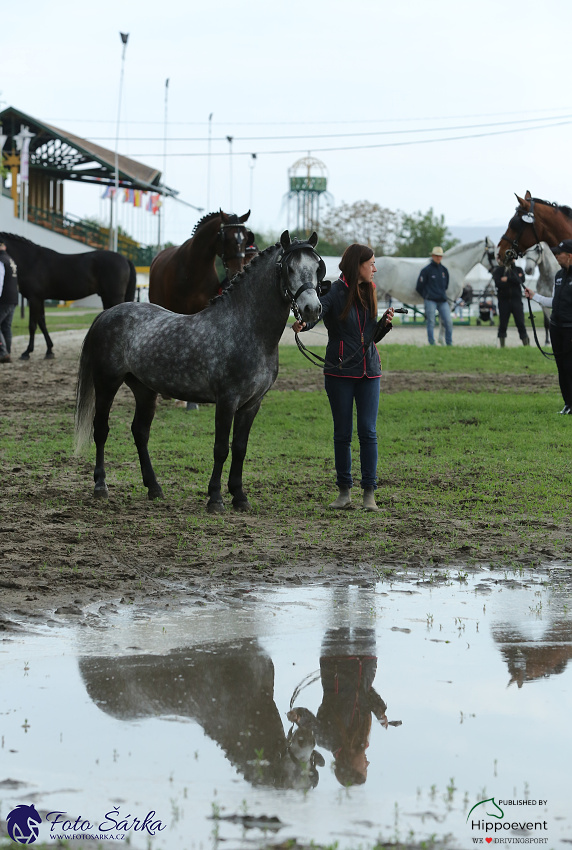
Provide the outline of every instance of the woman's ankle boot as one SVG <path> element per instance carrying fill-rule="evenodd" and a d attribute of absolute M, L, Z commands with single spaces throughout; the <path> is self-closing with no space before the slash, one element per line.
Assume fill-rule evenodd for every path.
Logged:
<path fill-rule="evenodd" d="M 345 487 L 339 487 L 339 494 L 337 498 L 329 505 L 329 508 L 336 509 L 348 509 L 351 505 L 351 498 L 350 489 Z"/>
<path fill-rule="evenodd" d="M 374 487 L 365 487 L 363 491 L 363 509 L 367 511 L 378 511 L 379 509 L 375 501 L 374 494 Z"/>

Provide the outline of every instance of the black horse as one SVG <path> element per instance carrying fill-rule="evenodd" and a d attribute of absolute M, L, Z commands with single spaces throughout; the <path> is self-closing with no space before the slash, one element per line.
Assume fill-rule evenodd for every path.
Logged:
<path fill-rule="evenodd" d="M 22 236 L 0 232 L 0 241 L 5 243 L 8 251 L 18 267 L 18 285 L 21 293 L 29 302 L 29 345 L 20 358 L 27 360 L 34 349 L 34 338 L 38 324 L 43 334 L 47 345 L 46 359 L 53 358 L 53 344 L 47 329 L 44 305 L 45 299 L 68 300 L 77 300 L 93 294 L 100 296 L 105 309 L 134 299 L 136 290 L 136 272 L 133 263 L 116 252 L 101 250 L 75 254 L 63 254 L 36 244 Z"/>
<path fill-rule="evenodd" d="M 93 438 L 96 444 L 95 497 L 107 497 L 108 491 L 105 479 L 104 451 L 109 429 L 109 413 L 116 393 L 124 382 L 131 388 L 137 402 L 131 430 L 138 450 L 143 479 L 150 499 L 161 498 L 163 494 L 152 467 L 147 446 L 158 393 L 195 403 L 216 403 L 214 465 L 209 487 L 208 512 L 222 512 L 221 474 L 229 449 L 229 434 L 233 427 L 232 456 L 228 485 L 236 510 L 248 510 L 250 506 L 242 486 L 242 473 L 250 429 L 266 392 L 272 387 L 278 372 L 278 346 L 291 309 L 307 323 L 317 321 L 322 310 L 317 291 L 325 272 L 324 262 L 314 249 L 318 238 L 314 232 L 307 242 L 292 241 L 285 230 L 280 243 L 265 250 L 233 278 L 232 285 L 200 312 L 193 315 L 179 315 L 153 304 L 124 304 L 99 314 L 84 339 L 78 374 L 75 438 L 77 452 Z"/>

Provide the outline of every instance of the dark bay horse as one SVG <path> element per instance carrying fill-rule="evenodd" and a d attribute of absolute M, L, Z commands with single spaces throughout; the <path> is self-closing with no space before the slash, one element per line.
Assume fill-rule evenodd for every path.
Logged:
<path fill-rule="evenodd" d="M 149 278 L 149 301 L 173 311 L 189 315 L 202 310 L 219 291 L 220 284 L 215 265 L 217 255 L 222 259 L 229 279 L 244 269 L 245 249 L 254 239 L 254 235 L 244 225 L 250 215 L 250 211 L 241 216 L 220 211 L 206 214 L 196 225 L 190 238 L 181 246 L 168 248 L 160 252 L 152 261 Z"/>
<path fill-rule="evenodd" d="M 133 263 L 116 252 L 101 250 L 75 254 L 63 254 L 37 244 L 21 236 L 0 232 L 0 241 L 5 243 L 9 254 L 17 265 L 19 291 L 29 302 L 29 344 L 20 359 L 27 360 L 34 349 L 34 338 L 38 324 L 43 334 L 47 345 L 46 359 L 53 358 L 53 344 L 47 329 L 44 305 L 45 299 L 66 300 L 77 300 L 93 294 L 100 295 L 104 310 L 126 301 L 134 301 L 136 289 L 136 272 Z"/>
<path fill-rule="evenodd" d="M 198 314 L 182 316 L 150 303 L 122 304 L 98 315 L 87 334 L 82 348 L 77 383 L 75 436 L 76 454 L 93 438 L 96 445 L 94 496 L 107 497 L 108 491 L 105 479 L 104 451 L 109 429 L 109 414 L 116 393 L 124 382 L 133 391 L 136 407 L 131 429 L 139 455 L 142 475 L 150 499 L 161 498 L 163 494 L 152 467 L 147 446 L 158 394 L 194 402 L 216 404 L 215 424 L 214 465 L 208 489 L 208 512 L 224 512 L 221 485 L 222 469 L 229 452 L 229 434 L 233 426 L 232 457 L 228 485 L 236 510 L 248 510 L 250 506 L 242 486 L 242 472 L 250 430 L 263 398 L 273 384 L 278 372 L 278 345 L 291 309 L 307 323 L 316 321 L 322 312 L 317 290 L 325 273 L 325 263 L 314 250 L 318 239 L 314 232 L 308 241 L 291 240 L 286 230 L 279 241 L 254 258 L 223 292 Z"/>
<path fill-rule="evenodd" d="M 563 239 L 572 237 L 572 208 L 532 197 L 528 190 L 523 200 L 517 195 L 518 205 L 515 212 L 498 244 L 498 255 L 500 263 L 507 263 L 523 255 L 526 250 L 540 242 L 545 242 L 551 247 L 555 246 Z"/>

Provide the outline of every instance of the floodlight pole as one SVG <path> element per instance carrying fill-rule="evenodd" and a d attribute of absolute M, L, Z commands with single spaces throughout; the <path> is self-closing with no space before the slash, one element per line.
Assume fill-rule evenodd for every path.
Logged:
<path fill-rule="evenodd" d="M 256 164 L 257 156 L 256 152 L 251 154 L 250 171 L 250 200 L 249 209 L 253 209 L 253 180 L 254 168 Z"/>
<path fill-rule="evenodd" d="M 232 147 L 233 137 L 227 134 L 227 140 L 229 144 L 229 176 L 230 190 L 229 197 L 230 207 L 229 212 L 233 212 L 233 186 L 232 163 Z"/>
<path fill-rule="evenodd" d="M 113 226 L 113 250 L 118 251 L 118 233 L 117 206 L 119 182 L 119 175 L 118 152 L 122 93 L 124 73 L 125 57 L 129 34 L 120 32 L 120 37 L 123 45 L 122 54 L 119 91 L 117 119 L 116 134 L 115 159 L 115 170 L 114 193 L 112 200 L 112 208 L 115 212 Z"/>
<path fill-rule="evenodd" d="M 210 211 L 210 197 L 211 175 L 211 145 L 212 123 L 213 113 L 210 113 L 208 120 L 208 146 L 207 169 L 207 202 L 206 206 L 207 212 Z"/>

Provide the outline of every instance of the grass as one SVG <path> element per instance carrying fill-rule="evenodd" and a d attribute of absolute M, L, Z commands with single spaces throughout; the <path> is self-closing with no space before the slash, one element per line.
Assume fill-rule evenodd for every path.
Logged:
<path fill-rule="evenodd" d="M 320 553 L 321 543 L 330 547 L 354 537 L 361 547 L 355 558 L 369 557 L 372 563 L 383 563 L 400 552 L 395 540 L 408 540 L 408 552 L 426 563 L 436 543 L 467 563 L 484 559 L 473 533 L 495 535 L 498 558 L 504 563 L 530 554 L 530 563 L 536 562 L 549 534 L 551 555 L 568 558 L 570 479 L 569 450 L 571 421 L 555 414 L 561 404 L 556 382 L 553 388 L 535 392 L 396 391 L 382 394 L 378 421 L 380 514 L 365 523 L 362 511 L 343 512 L 342 517 L 323 510 L 335 491 L 331 415 L 324 391 L 270 391 L 252 428 L 245 466 L 245 485 L 256 515 L 264 518 L 273 541 L 254 541 L 244 549 L 263 564 L 267 553 L 293 561 Z M 107 446 L 108 482 L 116 505 L 138 505 L 148 533 L 168 535 L 178 558 L 187 558 L 191 548 L 210 563 L 233 553 L 232 523 L 240 520 L 231 513 L 221 518 L 205 514 L 206 490 L 212 467 L 214 407 L 206 404 L 191 415 L 167 402 L 161 402 L 151 430 L 150 454 L 167 498 L 162 505 L 147 503 L 130 429 L 133 407 L 130 391 L 122 390 L 111 413 L 111 431 Z M 2 457 L 5 470 L 22 465 L 22 443 L 26 444 L 28 475 L 35 486 L 48 482 L 52 507 L 61 507 L 71 499 L 85 498 L 91 493 L 94 449 L 84 459 L 72 460 L 73 409 L 71 395 L 67 408 L 47 406 L 38 417 L 19 418 L 20 431 L 2 427 Z M 534 349 L 455 348 L 448 349 L 392 345 L 382 349 L 383 366 L 398 371 L 530 374 L 555 371 Z M 312 368 L 293 346 L 280 348 L 281 374 L 293 377 Z M 122 516 L 105 503 L 93 503 L 86 513 L 109 515 L 109 529 L 104 536 L 121 535 Z M 27 499 L 26 493 L 17 488 L 15 498 Z M 510 525 L 511 535 L 503 536 L 504 525 Z M 357 438 L 354 442 L 354 459 L 358 457 Z M 392 533 L 379 534 L 381 528 L 391 528 Z"/>
<path fill-rule="evenodd" d="M 101 310 L 94 308 L 77 308 L 55 307 L 46 307 L 45 311 L 47 327 L 50 333 L 57 331 L 68 330 L 74 330 L 88 328 L 95 317 Z M 18 306 L 14 314 L 12 326 L 12 332 L 14 336 L 21 335 L 27 336 L 28 332 L 29 313 L 26 309 L 24 318 L 21 317 L 20 309 Z M 39 328 L 36 333 L 41 335 Z"/>

